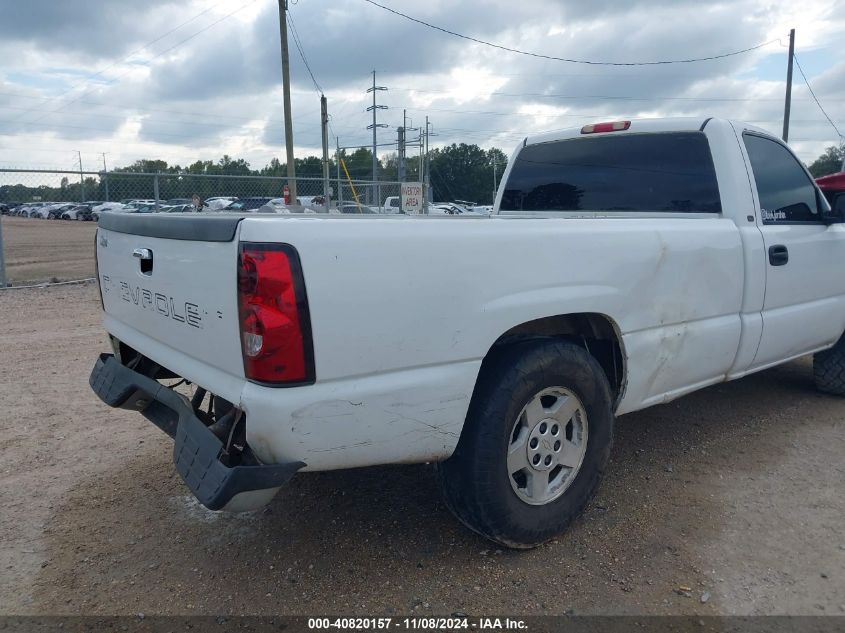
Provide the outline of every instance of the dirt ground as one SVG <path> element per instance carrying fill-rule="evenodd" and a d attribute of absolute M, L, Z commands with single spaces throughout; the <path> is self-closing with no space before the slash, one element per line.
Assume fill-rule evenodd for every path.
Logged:
<path fill-rule="evenodd" d="M 95 222 L 49 220 L 3 216 L 1 221 L 7 280 L 10 284 L 21 285 L 54 279 L 59 281 L 89 278 L 95 275 L 94 248 Z"/>
<path fill-rule="evenodd" d="M 845 465 L 844 400 L 814 393 L 810 364 L 805 360 L 694 394 L 678 401 L 620 418 L 609 473 L 584 517 L 560 538 L 529 552 L 503 551 L 461 527 L 442 506 L 429 466 L 387 467 L 296 476 L 265 511 L 243 515 L 215 514 L 198 506 L 173 470 L 170 440 L 139 415 L 107 408 L 88 390 L 87 377 L 97 353 L 107 349 L 94 285 L 0 291 L 0 429 L 4 436 L 0 491 L 0 614 L 50 614 L 470 614 L 845 614 Z"/>

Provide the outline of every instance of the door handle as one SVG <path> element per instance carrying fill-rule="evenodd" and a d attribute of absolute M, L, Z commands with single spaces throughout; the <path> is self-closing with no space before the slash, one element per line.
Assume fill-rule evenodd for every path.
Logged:
<path fill-rule="evenodd" d="M 769 261 L 772 266 L 782 266 L 787 264 L 789 258 L 787 246 L 783 245 L 773 245 L 768 248 Z"/>

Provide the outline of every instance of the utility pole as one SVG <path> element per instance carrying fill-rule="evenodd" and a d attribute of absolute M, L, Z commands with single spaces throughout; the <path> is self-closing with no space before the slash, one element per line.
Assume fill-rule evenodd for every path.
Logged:
<path fill-rule="evenodd" d="M 493 178 L 492 203 L 495 204 L 496 197 L 497 191 L 497 164 L 494 157 L 493 164 Z"/>
<path fill-rule="evenodd" d="M 409 120 L 407 116 L 407 111 L 403 109 L 403 119 L 400 154 L 400 180 L 405 180 L 412 177 L 408 173 L 409 147 L 411 148 L 417 144 L 419 148 L 419 164 L 417 174 L 414 178 L 416 182 L 422 182 L 422 133 L 421 128 L 413 127 L 413 120 L 410 121 L 411 126 L 409 128 Z M 419 136 L 416 139 L 409 136 L 410 132 L 419 132 Z"/>
<path fill-rule="evenodd" d="M 81 152 L 77 150 L 79 162 L 80 182 L 80 203 L 84 202 L 85 198 L 84 189 L 84 183 L 82 163 L 81 156 Z"/>
<path fill-rule="evenodd" d="M 290 89 L 290 77 L 286 13 L 288 9 L 288 0 L 278 0 L 280 19 L 280 32 L 283 86 L 284 119 L 288 186 L 292 203 L 297 204 L 297 192 L 294 156 Z"/>
<path fill-rule="evenodd" d="M 404 109 L 403 111 L 403 126 L 397 128 L 398 136 L 398 153 L 397 178 L 400 183 L 399 209 L 400 213 L 404 213 L 404 208 L 402 204 L 402 192 L 401 187 L 405 180 L 405 138 L 404 115 Z"/>
<path fill-rule="evenodd" d="M 372 111 L 373 123 L 367 126 L 367 129 L 372 129 L 373 136 L 372 145 L 372 178 L 375 185 L 375 201 L 377 206 L 381 206 L 380 193 L 378 183 L 377 128 L 384 128 L 389 127 L 385 124 L 381 124 L 377 123 L 377 111 L 387 109 L 387 106 L 381 105 L 377 105 L 377 91 L 387 91 L 386 87 L 376 85 L 376 70 L 372 70 L 373 79 L 373 83 L 372 87 L 367 89 L 367 93 L 372 93 L 373 105 L 367 108 L 367 111 Z"/>
<path fill-rule="evenodd" d="M 425 128 L 425 148 L 424 153 L 425 157 L 424 162 L 424 178 L 423 182 L 424 204 L 424 212 L 428 214 L 428 205 L 430 193 L 430 172 L 429 149 L 429 127 L 430 125 L 428 117 L 426 115 Z"/>
<path fill-rule="evenodd" d="M 789 52 L 785 100 L 782 138 L 784 142 L 788 142 L 791 104 L 792 81 L 793 73 L 794 46 L 795 40 L 795 29 L 791 29 L 789 39 Z"/>
<path fill-rule="evenodd" d="M 328 144 L 328 123 L 327 100 L 325 96 L 321 94 L 321 118 L 322 134 L 323 156 L 323 177 L 324 199 L 326 212 L 329 213 L 330 203 L 329 165 Z"/>
<path fill-rule="evenodd" d="M 2 224 L 2 216 L 0 216 L 0 288 L 6 287 L 7 283 L 3 247 Z"/>
<path fill-rule="evenodd" d="M 340 150 L 339 137 L 336 137 L 337 148 L 336 151 L 336 160 L 337 182 L 337 191 L 338 211 L 343 204 L 343 199 L 341 173 L 341 155 Z"/>
<path fill-rule="evenodd" d="M 404 182 L 405 178 L 406 137 L 406 111 L 403 109 L 403 122 L 402 126 L 398 128 L 398 156 L 397 177 L 400 182 Z"/>
<path fill-rule="evenodd" d="M 108 176 L 106 162 L 106 154 L 104 151 L 102 154 L 103 159 L 104 171 L 104 176 L 103 176 L 105 191 L 105 201 L 108 202 L 110 198 L 109 197 L 109 193 Z"/>

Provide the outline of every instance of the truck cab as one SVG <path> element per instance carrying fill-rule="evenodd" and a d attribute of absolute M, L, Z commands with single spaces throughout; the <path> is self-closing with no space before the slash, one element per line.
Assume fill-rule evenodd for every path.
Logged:
<path fill-rule="evenodd" d="M 400 196 L 389 196 L 385 198 L 383 209 L 383 213 L 389 213 L 396 214 L 401 213 L 401 200 Z"/>

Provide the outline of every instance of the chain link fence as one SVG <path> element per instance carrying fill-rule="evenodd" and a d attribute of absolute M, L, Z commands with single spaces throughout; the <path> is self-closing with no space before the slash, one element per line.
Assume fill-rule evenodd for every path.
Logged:
<path fill-rule="evenodd" d="M 199 211 L 207 213 L 226 211 L 273 213 L 397 213 L 399 209 L 400 182 L 357 181 L 334 177 L 327 182 L 320 178 L 298 178 L 293 180 L 280 176 L 220 174 L 55 171 L 0 169 L 0 286 L 50 280 L 81 279 L 93 275 L 93 222 L 43 223 L 35 220 L 96 220 L 101 213 L 115 212 L 148 213 L 184 212 L 196 210 L 196 199 L 200 200 Z"/>
<path fill-rule="evenodd" d="M 400 195 L 400 183 L 387 181 L 378 182 L 350 180 L 331 176 L 327 182 L 320 178 L 298 178 L 291 180 L 283 176 L 220 174 L 112 172 L 88 172 L 0 169 L 0 204 L 9 206 L 26 203 L 44 206 L 48 203 L 72 203 L 94 205 L 106 202 L 125 203 L 136 201 L 153 201 L 158 208 L 191 201 L 195 195 L 203 201 L 225 198 L 259 198 L 278 199 L 286 197 L 286 188 L 295 189 L 301 206 L 313 205 L 316 197 L 325 208 L 324 197 L 327 184 L 330 200 L 329 211 L 343 205 L 356 204 L 365 205 L 376 211 L 388 210 L 385 199 Z M 291 201 L 291 206 L 296 206 L 296 201 Z"/>

